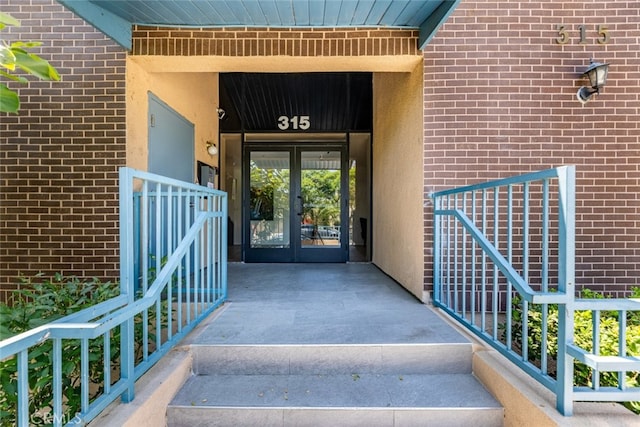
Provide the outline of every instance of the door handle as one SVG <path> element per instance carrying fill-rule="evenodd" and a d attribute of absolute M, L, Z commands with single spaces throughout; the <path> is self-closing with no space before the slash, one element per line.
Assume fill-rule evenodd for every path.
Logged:
<path fill-rule="evenodd" d="M 304 206 L 303 203 L 302 196 L 298 195 L 297 198 L 299 201 L 299 211 L 297 214 L 298 216 L 302 216 L 303 214 L 303 210 Z"/>

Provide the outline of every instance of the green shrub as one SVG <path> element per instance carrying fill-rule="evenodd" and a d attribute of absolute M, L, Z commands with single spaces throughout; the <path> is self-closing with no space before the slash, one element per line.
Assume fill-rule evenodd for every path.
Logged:
<path fill-rule="evenodd" d="M 52 279 L 38 275 L 33 278 L 20 278 L 21 289 L 13 291 L 11 305 L 0 304 L 0 339 L 4 339 L 50 322 L 119 295 L 119 286 L 110 282 L 102 283 L 97 279 L 82 281 L 74 277 L 66 278 L 57 273 Z M 53 344 L 51 340 L 46 340 L 41 344 L 30 349 L 29 354 L 30 425 L 51 425 L 53 401 Z M 81 349 L 79 340 L 62 340 L 62 372 L 64 413 L 71 415 L 64 418 L 69 422 L 80 409 L 80 369 Z M 17 363 L 14 357 L 0 361 L 0 425 L 15 425 L 17 409 Z M 103 370 L 102 362 L 104 350 L 103 340 L 99 338 L 90 342 L 89 378 L 92 397 L 102 392 Z M 112 340 L 118 339 L 119 327 L 112 331 Z M 117 356 L 112 349 L 109 349 L 112 360 Z"/>
<path fill-rule="evenodd" d="M 57 273 L 51 279 L 39 274 L 31 278 L 19 277 L 20 289 L 13 291 L 10 305 L 0 303 L 0 341 L 10 337 L 56 320 L 119 295 L 120 289 L 119 284 L 110 282 L 103 283 L 97 279 L 81 281 L 75 277 L 66 277 Z M 51 425 L 53 420 L 53 341 L 46 340 L 40 344 L 29 349 L 29 425 Z M 62 340 L 62 378 L 64 423 L 70 422 L 81 409 L 81 340 Z M 17 359 L 13 357 L 0 361 L 0 426 L 15 426 L 17 410 Z M 145 319 L 148 325 L 147 348 L 150 353 L 156 349 L 156 337 L 154 325 L 159 317 L 161 330 L 165 330 L 168 323 L 168 301 L 163 299 L 159 307 L 155 305 L 148 310 L 146 318 L 141 314 L 134 316 L 134 359 L 136 364 L 145 358 L 143 334 Z M 104 389 L 104 369 L 103 362 L 105 351 L 102 336 L 89 341 L 89 401 L 100 395 Z M 111 348 L 107 349 L 114 377 L 119 375 L 119 352 L 120 326 L 110 331 Z M 156 273 L 154 268 L 149 268 L 149 283 L 155 279 Z M 178 283 L 174 276 L 173 283 Z"/>

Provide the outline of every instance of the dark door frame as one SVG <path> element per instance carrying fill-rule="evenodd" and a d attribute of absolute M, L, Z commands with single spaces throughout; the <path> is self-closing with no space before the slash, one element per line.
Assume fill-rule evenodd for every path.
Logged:
<path fill-rule="evenodd" d="M 348 166 L 349 152 L 347 143 L 328 142 L 324 143 L 298 143 L 294 142 L 272 143 L 243 143 L 243 202 L 242 206 L 243 218 L 243 258 L 245 262 L 329 262 L 342 263 L 348 261 L 349 239 L 349 180 Z M 290 157 L 290 171 L 289 226 L 290 243 L 288 248 L 251 248 L 250 191 L 250 153 L 256 151 L 277 151 L 288 152 Z M 305 151 L 341 151 L 341 163 L 340 204 L 341 208 L 340 229 L 340 247 L 316 247 L 302 246 L 300 206 L 301 184 L 301 154 Z"/>

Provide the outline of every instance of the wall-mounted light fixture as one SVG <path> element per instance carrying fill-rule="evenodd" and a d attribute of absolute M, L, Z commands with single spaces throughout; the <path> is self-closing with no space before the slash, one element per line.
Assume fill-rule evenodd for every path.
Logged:
<path fill-rule="evenodd" d="M 577 91 L 577 98 L 583 105 L 590 100 L 593 95 L 600 92 L 598 91 L 606 84 L 609 64 L 596 62 L 591 59 L 590 64 L 583 75 L 588 77 L 591 87 L 583 86 Z"/>
<path fill-rule="evenodd" d="M 218 153 L 218 149 L 214 141 L 206 141 L 207 149 L 208 154 L 212 156 L 216 156 Z"/>

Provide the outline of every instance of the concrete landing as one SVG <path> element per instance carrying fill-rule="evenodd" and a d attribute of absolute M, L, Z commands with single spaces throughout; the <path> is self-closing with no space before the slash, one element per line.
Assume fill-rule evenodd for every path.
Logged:
<path fill-rule="evenodd" d="M 470 343 L 457 332 L 437 315 L 373 265 L 369 264 L 249 264 L 231 263 L 228 268 L 229 302 L 213 323 L 194 340 L 194 344 L 317 344 Z"/>

